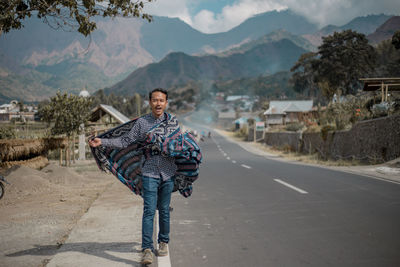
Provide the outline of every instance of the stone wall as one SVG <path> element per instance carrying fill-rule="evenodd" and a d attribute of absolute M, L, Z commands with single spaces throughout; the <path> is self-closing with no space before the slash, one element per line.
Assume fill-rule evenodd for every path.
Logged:
<path fill-rule="evenodd" d="M 265 138 L 265 143 L 271 146 L 283 147 L 288 145 L 292 150 L 304 153 L 319 153 L 324 159 L 356 159 L 367 162 L 385 162 L 400 157 L 400 115 L 359 122 L 354 125 L 350 131 L 343 131 L 329 132 L 325 137 L 320 133 L 289 133 L 285 132 L 281 133 L 266 133 Z"/>
<path fill-rule="evenodd" d="M 266 144 L 274 147 L 281 148 L 285 147 L 293 151 L 299 151 L 301 144 L 300 139 L 301 141 L 301 135 L 300 133 L 292 132 L 275 132 L 269 133 L 267 132 L 264 139 Z"/>
<path fill-rule="evenodd" d="M 250 128 L 249 130 L 248 128 L 248 134 L 247 141 L 254 141 L 254 128 Z M 256 134 L 256 140 L 259 140 L 263 138 L 263 132 L 261 131 L 257 131 Z"/>

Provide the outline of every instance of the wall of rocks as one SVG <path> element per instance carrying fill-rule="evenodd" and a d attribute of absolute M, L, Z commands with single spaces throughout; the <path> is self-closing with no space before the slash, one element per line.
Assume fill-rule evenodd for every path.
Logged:
<path fill-rule="evenodd" d="M 293 151 L 304 153 L 318 153 L 323 159 L 356 159 L 365 162 L 370 162 L 377 163 L 391 160 L 400 157 L 400 115 L 393 116 L 358 122 L 349 131 L 341 131 L 329 132 L 325 135 L 318 133 L 296 133 L 292 132 L 270 133 L 265 134 L 264 142 L 269 145 L 280 148 L 289 148 Z"/>

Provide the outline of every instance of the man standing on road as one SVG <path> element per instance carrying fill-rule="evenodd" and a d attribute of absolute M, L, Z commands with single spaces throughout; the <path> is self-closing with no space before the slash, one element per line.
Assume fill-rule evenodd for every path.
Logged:
<path fill-rule="evenodd" d="M 142 264 L 151 264 L 153 261 L 153 223 L 156 207 L 159 211 L 159 228 L 158 239 L 159 247 L 157 252 L 158 256 L 168 256 L 168 247 L 170 228 L 170 212 L 169 208 L 170 204 L 171 196 L 174 186 L 174 176 L 177 169 L 174 157 L 164 156 L 158 154 L 147 156 L 143 163 L 142 168 L 142 195 L 144 202 L 142 222 L 142 247 L 143 251 Z M 95 138 L 89 142 L 90 146 L 95 147 L 100 145 L 105 146 L 123 148 L 128 147 L 131 143 L 144 140 L 149 130 L 153 128 L 165 119 L 167 115 L 164 111 L 168 102 L 168 91 L 158 88 L 149 93 L 150 104 L 152 112 L 139 118 L 127 135 L 121 137 L 109 139 L 99 138 Z"/>

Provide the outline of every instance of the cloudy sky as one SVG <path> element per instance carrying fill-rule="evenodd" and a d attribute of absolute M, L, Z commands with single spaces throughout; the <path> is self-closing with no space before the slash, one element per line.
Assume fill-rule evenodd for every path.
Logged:
<path fill-rule="evenodd" d="M 379 14 L 383 13 L 393 15 L 400 15 L 400 0 L 297 0 L 157 0 L 146 5 L 146 11 L 154 15 L 173 17 L 178 17 L 196 29 L 206 33 L 213 33 L 226 31 L 238 25 L 251 16 L 261 13 L 274 10 L 282 11 L 288 8 L 306 17 L 312 22 L 317 23 L 320 27 L 332 24 L 340 26 L 345 24 L 355 17 L 371 14 Z"/>

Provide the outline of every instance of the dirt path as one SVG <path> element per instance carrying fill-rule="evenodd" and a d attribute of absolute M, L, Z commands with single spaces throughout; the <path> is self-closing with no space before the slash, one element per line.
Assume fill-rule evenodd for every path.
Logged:
<path fill-rule="evenodd" d="M 52 162 L 46 167 L 40 171 L 25 167 L 14 167 L 5 177 L 12 185 L 6 185 L 6 190 L 4 198 L 0 200 L 0 266 L 44 266 L 53 256 L 64 241 L 76 223 L 96 199 L 111 183 L 115 182 L 115 178 L 109 174 L 101 173 L 93 161 L 86 161 L 69 168 L 58 166 L 57 162 Z M 29 250 L 40 250 L 32 256 Z"/>

